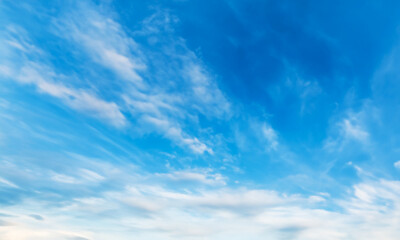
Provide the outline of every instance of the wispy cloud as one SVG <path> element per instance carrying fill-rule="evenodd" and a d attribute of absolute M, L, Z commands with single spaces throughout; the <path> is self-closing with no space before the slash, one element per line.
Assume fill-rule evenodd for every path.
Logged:
<path fill-rule="evenodd" d="M 346 137 L 350 138 L 363 142 L 367 141 L 369 136 L 368 132 L 362 129 L 362 127 L 356 123 L 352 122 L 350 119 L 344 119 L 341 125 L 343 129 L 344 133 Z"/>
<path fill-rule="evenodd" d="M 180 127 L 178 123 L 173 123 L 168 119 L 160 119 L 155 117 L 147 116 L 142 116 L 140 120 L 155 127 L 159 131 L 167 138 L 172 140 L 178 144 L 184 146 L 188 146 L 193 152 L 201 154 L 207 152 L 211 154 L 213 153 L 212 149 L 208 147 L 203 143 L 196 138 L 191 137 L 184 133 Z"/>
<path fill-rule="evenodd" d="M 0 75 L 4 78 L 14 80 L 22 84 L 30 85 L 34 85 L 39 92 L 59 99 L 67 105 L 72 108 L 87 115 L 99 118 L 117 127 L 122 127 L 127 123 L 125 118 L 116 103 L 103 100 L 91 91 L 87 89 L 78 89 L 71 86 L 66 86 L 64 82 L 69 80 L 68 76 L 58 73 L 50 66 L 45 63 L 46 59 L 44 51 L 30 43 L 29 34 L 23 28 L 10 25 L 5 31 L 2 41 L 7 45 L 17 49 L 12 50 L 8 53 L 6 58 L 2 59 Z M 17 45 L 22 47 L 14 47 Z"/>
<path fill-rule="evenodd" d="M 226 178 L 220 174 L 218 173 L 212 173 L 211 169 L 194 169 L 192 170 L 179 170 L 171 171 L 167 173 L 157 173 L 156 176 L 159 176 L 164 179 L 179 183 L 188 183 L 190 184 L 197 183 L 209 185 L 226 185 L 226 181 L 225 183 Z"/>
<path fill-rule="evenodd" d="M 5 179 L 0 177 L 0 184 L 2 184 L 8 187 L 17 188 L 18 188 L 18 186 L 11 182 Z"/>
<path fill-rule="evenodd" d="M 213 153 L 212 147 L 208 146 L 209 141 L 199 136 L 198 125 L 198 114 L 209 118 L 230 116 L 230 104 L 223 95 L 212 76 L 208 73 L 198 57 L 186 47 L 185 41 L 173 33 L 173 23 L 167 19 L 175 18 L 167 12 L 160 11 L 143 21 L 141 29 L 134 34 L 127 34 L 123 27 L 113 18 L 113 12 L 88 2 L 80 2 L 73 9 L 67 8 L 57 17 L 52 19 L 52 31 L 60 38 L 71 42 L 71 51 L 80 50 L 90 61 L 87 67 L 94 66 L 108 70 L 114 74 L 115 92 L 108 101 L 99 97 L 103 90 L 87 88 L 96 84 L 92 76 L 88 76 L 83 79 L 74 79 L 46 62 L 51 53 L 40 49 L 30 42 L 29 33 L 19 27 L 12 27 L 4 40 L 13 49 L 1 67 L 1 72 L 5 77 L 14 79 L 21 83 L 36 86 L 39 92 L 47 94 L 59 99 L 70 107 L 83 113 L 105 121 L 116 127 L 126 127 L 130 122 L 123 112 L 128 111 L 135 122 L 131 126 L 140 131 L 144 130 L 156 132 L 183 148 L 187 148 L 196 154 Z M 157 34 L 165 36 L 159 40 L 160 49 L 152 48 L 137 43 L 133 37 L 152 39 L 153 32 L 148 29 L 160 29 Z M 25 60 L 18 66 L 9 63 L 18 56 Z M 198 126 L 188 128 L 189 124 Z M 74 85 L 79 82 L 78 87 Z"/>
<path fill-rule="evenodd" d="M 81 89 L 75 89 L 71 87 L 67 87 L 61 83 L 56 82 L 54 79 L 65 77 L 59 76 L 46 66 L 34 63 L 27 62 L 22 68 L 12 69 L 6 66 L 7 70 L 6 74 L 2 77 L 13 79 L 23 84 L 28 84 L 36 86 L 37 90 L 41 93 L 47 94 L 63 101 L 66 105 L 87 115 L 99 118 L 117 127 L 123 127 L 126 123 L 126 119 L 119 109 L 119 107 L 113 102 L 108 102 L 101 99 L 89 91 Z"/>
<path fill-rule="evenodd" d="M 205 69 L 195 54 L 187 48 L 184 41 L 173 33 L 173 26 L 168 12 L 158 12 L 143 21 L 142 26 L 133 36 L 126 33 L 120 24 L 113 20 L 110 13 L 87 3 L 77 5 L 78 11 L 66 11 L 62 17 L 53 22 L 58 35 L 71 41 L 79 48 L 84 50 L 94 62 L 113 72 L 117 75 L 117 80 L 123 89 L 120 95 L 137 123 L 143 125 L 138 129 L 143 128 L 160 133 L 164 137 L 183 147 L 187 147 L 195 153 L 201 154 L 205 152 L 212 153 L 212 149 L 196 136 L 197 132 L 189 131 L 184 127 L 189 120 L 193 125 L 197 114 L 213 117 L 221 117 L 229 113 L 230 105 L 222 94 L 217 85 Z M 158 36 L 163 36 L 159 41 L 160 49 L 145 46 L 137 43 L 133 37 L 151 39 L 156 28 Z M 120 78 L 129 82 L 119 82 Z M 177 51 L 178 47 L 184 51 Z"/>
<path fill-rule="evenodd" d="M 100 64 L 105 68 L 110 70 L 122 79 L 138 84 L 143 80 L 139 73 L 147 67 L 142 60 L 144 60 L 136 43 L 132 38 L 128 37 L 120 25 L 110 17 L 99 12 L 95 5 L 86 1 L 77 4 L 72 12 L 70 8 L 66 14 L 55 19 L 54 23 L 57 33 L 64 38 L 68 38 L 80 45 L 83 50 L 87 52 L 93 61 Z"/>
<path fill-rule="evenodd" d="M 269 126 L 265 123 L 266 124 L 262 125 L 262 131 L 265 137 L 268 141 L 269 145 L 269 149 L 271 149 L 276 150 L 278 145 L 278 140 L 277 135 L 274 129 L 270 126 Z"/>
<path fill-rule="evenodd" d="M 369 109 L 368 105 L 365 105 L 363 109 L 359 112 L 355 113 L 351 111 L 346 113 L 347 116 L 340 119 L 335 122 L 335 125 L 332 126 L 331 133 L 325 141 L 324 149 L 331 152 L 336 151 L 343 151 L 344 148 L 350 144 L 355 143 L 361 144 L 362 146 L 366 146 L 370 144 L 370 133 L 368 132 L 366 119 L 371 109 Z"/>
<path fill-rule="evenodd" d="M 394 163 L 394 166 L 399 169 L 400 169 L 400 161 L 398 161 Z"/>

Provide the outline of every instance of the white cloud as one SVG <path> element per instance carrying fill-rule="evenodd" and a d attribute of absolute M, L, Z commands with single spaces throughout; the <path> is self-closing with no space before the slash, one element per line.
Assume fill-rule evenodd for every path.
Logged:
<path fill-rule="evenodd" d="M 9 187 L 15 188 L 19 188 L 17 185 L 5 179 L 0 177 L 0 184 L 5 185 Z"/>
<path fill-rule="evenodd" d="M 203 189 L 179 191 L 151 184 L 139 183 L 128 185 L 123 192 L 106 192 L 99 198 L 88 198 L 76 199 L 71 203 L 64 203 L 64 207 L 50 207 L 38 202 L 34 205 L 25 203 L 31 209 L 40 207 L 40 215 L 53 222 L 52 226 L 37 223 L 32 220 L 16 217 L 11 219 L 16 225 L 12 228 L 1 228 L 0 236 L 11 236 L 23 228 L 31 229 L 35 226 L 35 231 L 45 233 L 42 239 L 50 239 L 53 232 L 61 232 L 65 229 L 75 229 L 70 234 L 89 238 L 114 239 L 113 232 L 119 232 L 119 239 L 128 239 L 134 234 L 139 239 L 205 239 L 257 239 L 267 237 L 271 239 L 318 239 L 322 236 L 326 239 L 338 240 L 351 239 L 381 239 L 396 240 L 400 231 L 397 220 L 400 213 L 400 182 L 384 180 L 371 182 L 364 182 L 354 186 L 354 193 L 348 198 L 335 200 L 342 209 L 336 210 L 327 210 L 322 207 L 327 200 L 319 196 L 304 197 L 299 195 L 287 195 L 272 191 L 245 188 L 235 189 L 223 187 L 211 190 Z M 99 228 L 88 227 L 87 222 L 96 219 L 96 226 L 107 226 L 107 228 Z M 4 213 L 11 211 L 17 216 L 22 210 L 15 211 L 5 206 Z M 99 217 L 110 211 L 114 213 L 108 217 Z M 29 239 L 25 235 L 19 239 Z"/>
<path fill-rule="evenodd" d="M 26 30 L 16 25 L 10 24 L 12 25 L 6 25 L 1 40 L 5 46 L 9 47 L 4 52 L 6 57 L 8 54 L 12 54 L 14 50 L 23 52 L 29 54 L 35 54 L 42 55 L 43 51 L 32 44 L 28 36 L 28 34 Z"/>
<path fill-rule="evenodd" d="M 394 167 L 398 168 L 399 170 L 400 168 L 400 160 L 394 163 Z"/>
<path fill-rule="evenodd" d="M 9 51 L 0 66 L 0 74 L 6 78 L 15 80 L 23 84 L 28 84 L 36 86 L 37 90 L 42 93 L 50 95 L 61 100 L 70 107 L 83 113 L 103 120 L 114 126 L 119 127 L 125 126 L 127 122 L 116 103 L 103 100 L 87 89 L 78 89 L 71 86 L 67 86 L 61 81 L 68 82 L 69 78 L 61 73 L 57 73 L 52 67 L 46 64 L 46 56 L 43 51 L 30 42 L 28 33 L 21 27 L 11 25 L 7 27 L 2 39 L 0 40 L 14 48 Z"/>
<path fill-rule="evenodd" d="M 222 117 L 230 114 L 230 110 L 231 106 L 215 83 L 212 80 L 209 75 L 205 70 L 200 64 L 193 53 L 189 52 L 186 54 L 189 56 L 193 55 L 193 57 L 184 57 L 185 66 L 183 70 L 183 74 L 186 75 L 191 83 L 192 92 L 195 97 L 195 101 L 199 102 L 198 107 L 201 112 L 206 115 L 210 114 L 209 110 L 218 117 Z"/>
<path fill-rule="evenodd" d="M 341 151 L 353 141 L 360 143 L 364 146 L 368 146 L 370 143 L 370 134 L 367 129 L 367 121 L 366 123 L 367 116 L 373 115 L 371 112 L 372 110 L 368 104 L 365 104 L 363 109 L 356 113 L 352 112 L 348 112 L 346 117 L 341 119 L 334 124 L 331 128 L 331 133 L 325 141 L 324 145 L 324 149 L 331 152 Z M 364 149 L 367 151 L 370 149 Z"/>
<path fill-rule="evenodd" d="M 271 149 L 276 150 L 278 145 L 277 135 L 274 129 L 270 126 L 266 124 L 263 124 L 262 127 L 262 131 L 264 135 L 264 136 L 268 141 L 269 145 L 269 149 Z"/>
<path fill-rule="evenodd" d="M 203 154 L 204 152 L 208 152 L 209 154 L 213 154 L 213 150 L 200 141 L 196 138 L 188 138 L 182 137 L 182 135 L 179 129 L 170 129 L 167 134 L 168 136 L 172 136 L 173 138 L 177 138 L 181 140 L 183 144 L 188 145 L 191 150 L 196 153 Z"/>
<path fill-rule="evenodd" d="M 90 181 L 96 182 L 105 180 L 105 178 L 99 174 L 93 171 L 86 169 L 80 169 L 81 177 Z"/>
<path fill-rule="evenodd" d="M 70 184 L 75 184 L 79 182 L 73 177 L 62 174 L 52 174 L 54 175 L 50 178 L 53 180 L 58 182 Z"/>
<path fill-rule="evenodd" d="M 244 118 L 239 126 L 235 126 L 235 137 L 236 143 L 238 147 L 245 151 L 253 151 L 262 152 L 270 154 L 277 154 L 284 159 L 286 155 L 291 154 L 289 149 L 283 144 L 279 142 L 279 138 L 278 133 L 268 122 L 263 119 L 262 120 L 252 117 L 248 117 L 244 116 Z"/>
<path fill-rule="evenodd" d="M 224 185 L 226 184 L 225 179 L 221 174 L 215 173 L 216 174 L 211 173 L 209 169 L 195 169 L 191 170 L 187 170 L 175 171 L 168 173 L 160 173 L 155 175 L 174 181 L 191 183 L 195 182 L 208 185 Z"/>
<path fill-rule="evenodd" d="M 102 119 L 117 127 L 121 127 L 126 125 L 126 119 L 119 109 L 119 107 L 113 102 L 108 102 L 103 100 L 86 90 L 69 87 L 55 81 L 57 75 L 45 66 L 33 63 L 28 63 L 20 69 L 13 69 L 9 68 L 8 77 L 12 78 L 17 81 L 24 84 L 31 84 L 36 86 L 39 92 L 50 95 L 63 101 L 68 106 L 85 114 Z"/>
<path fill-rule="evenodd" d="M 44 201 L 42 197 L 28 196 L 13 204 L 3 206 L 2 213 L 6 214 L 9 225 L 0 227 L 0 239 L 10 237 L 14 239 L 31 239 L 34 235 L 41 239 L 61 239 L 76 236 L 92 239 L 130 239 L 133 234 L 138 239 L 257 239 L 263 238 L 278 239 L 318 239 L 322 236 L 326 239 L 338 240 L 351 239 L 381 239 L 395 240 L 400 233 L 398 226 L 398 217 L 400 213 L 400 181 L 381 180 L 366 180 L 352 186 L 347 197 L 335 198 L 323 193 L 316 195 L 287 194 L 277 191 L 244 187 L 234 187 L 224 184 L 227 178 L 211 169 L 197 169 L 173 170 L 165 173 L 151 174 L 123 165 L 108 165 L 98 160 L 78 158 L 65 164 L 78 164 L 76 174 L 61 172 L 51 174 L 53 179 L 64 184 L 73 184 L 77 188 L 84 182 L 101 181 L 103 186 L 114 186 L 110 188 L 98 188 L 88 184 L 85 193 L 79 191 L 71 197 L 67 195 L 55 204 L 50 200 Z M 39 172 L 31 177 L 30 181 L 48 187 L 47 171 Z M 39 222 L 28 215 L 40 215 L 44 220 Z M 55 194 L 51 191 L 52 196 L 64 194 L 67 189 L 63 189 Z M 42 187 L 39 196 L 50 194 Z M 20 164 L 9 172 L 19 171 Z M 191 183 L 182 185 L 176 184 L 177 181 Z"/>
<path fill-rule="evenodd" d="M 102 8 L 88 3 L 81 3 L 74 11 L 66 10 L 62 17 L 54 21 L 55 30 L 59 36 L 69 40 L 89 55 L 90 59 L 113 72 L 118 76 L 116 80 L 122 87 L 120 95 L 131 113 L 139 125 L 133 125 L 140 131 L 151 131 L 159 133 L 179 146 L 188 148 L 195 153 L 200 154 L 207 152 L 212 154 L 213 150 L 198 135 L 200 129 L 197 120 L 197 114 L 201 114 L 207 117 L 215 117 L 222 118 L 230 115 L 230 104 L 223 95 L 216 83 L 195 53 L 188 49 L 183 39 L 173 33 L 173 24 L 177 19 L 166 12 L 159 11 L 142 22 L 142 29 L 131 34 L 127 34 L 122 26 L 112 18 L 113 14 Z M 134 40 L 132 36 L 148 39 L 152 38 L 154 33 L 157 33 L 159 48 L 151 46 L 141 45 Z M 128 81 L 121 82 L 120 78 Z M 192 124 L 186 124 L 188 120 Z"/>
<path fill-rule="evenodd" d="M 188 136 L 188 134 L 184 133 L 181 128 L 177 123 L 174 123 L 168 119 L 157 118 L 151 116 L 145 115 L 139 119 L 144 123 L 150 124 L 156 127 L 157 131 L 159 131 L 167 138 L 175 142 L 176 144 L 189 147 L 193 152 L 198 154 L 202 154 L 207 151 L 209 154 L 213 154 L 213 150 L 207 146 L 199 140 L 197 138 Z"/>
<path fill-rule="evenodd" d="M 54 22 L 59 35 L 66 38 L 69 38 L 81 47 L 85 51 L 89 54 L 93 61 L 112 71 L 122 79 L 135 83 L 140 84 L 142 78 L 138 72 L 146 68 L 135 41 L 127 36 L 120 25 L 108 16 L 96 11 L 96 7 L 86 2 L 80 2 L 74 10 L 69 12 Z"/>
<path fill-rule="evenodd" d="M 353 122 L 349 119 L 344 119 L 342 125 L 344 132 L 345 136 L 349 138 L 355 139 L 359 141 L 363 142 L 367 141 L 369 137 L 369 133 L 366 131 L 359 125 Z"/>
<path fill-rule="evenodd" d="M 105 177 L 95 172 L 88 169 L 80 168 L 82 169 L 79 169 L 78 173 L 73 176 L 68 175 L 59 173 L 52 173 L 51 180 L 62 183 L 73 184 L 80 184 L 80 185 L 93 183 L 100 182 L 105 180 Z"/>
<path fill-rule="evenodd" d="M 89 238 L 80 237 L 86 233 L 80 233 L 72 231 L 62 230 L 40 229 L 39 230 L 37 225 L 36 227 L 23 225 L 21 225 L 1 227 L 3 228 L 0 231 L 0 239 L 28 240 L 48 240 L 52 239 L 69 240 L 88 240 Z M 42 227 L 43 225 L 39 226 Z"/>

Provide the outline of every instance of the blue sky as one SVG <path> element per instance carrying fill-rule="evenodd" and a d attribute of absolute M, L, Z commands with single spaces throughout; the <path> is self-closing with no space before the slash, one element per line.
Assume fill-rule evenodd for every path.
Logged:
<path fill-rule="evenodd" d="M 0 239 L 301 239 L 397 239 L 400 234 L 400 90 L 400 16 L 396 13 L 400 3 L 393 1 L 181 1 L 5 1 L 0 3 Z"/>

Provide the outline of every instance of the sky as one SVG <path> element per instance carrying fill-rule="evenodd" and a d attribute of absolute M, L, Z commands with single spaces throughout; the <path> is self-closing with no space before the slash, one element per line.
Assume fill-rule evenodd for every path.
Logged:
<path fill-rule="evenodd" d="M 400 232 L 400 19 L 398 1 L 352 1 L 170 0 L 128 1 L 124 0 L 30 1 L 1 0 L 0 5 L 0 239 L 29 240 L 187 239 L 309 240 L 398 239 Z"/>

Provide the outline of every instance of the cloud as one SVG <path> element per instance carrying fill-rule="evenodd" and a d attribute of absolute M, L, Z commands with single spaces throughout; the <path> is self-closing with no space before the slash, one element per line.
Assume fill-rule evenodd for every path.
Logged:
<path fill-rule="evenodd" d="M 76 179 L 73 177 L 62 174 L 52 174 L 54 175 L 50 178 L 53 180 L 58 182 L 70 184 L 74 184 L 78 183 Z"/>
<path fill-rule="evenodd" d="M 43 221 L 45 219 L 41 216 L 36 214 L 30 214 L 29 216 L 39 221 Z"/>
<path fill-rule="evenodd" d="M 256 152 L 273 153 L 273 152 L 277 153 L 282 156 L 290 151 L 284 145 L 279 142 L 278 132 L 264 119 L 259 119 L 253 116 L 247 116 L 243 114 L 243 119 L 236 122 L 241 124 L 237 127 L 235 127 L 235 138 L 237 146 L 242 150 Z"/>
<path fill-rule="evenodd" d="M 36 228 L 32 226 L 26 226 L 22 225 L 7 226 L 3 227 L 0 231 L 0 239 L 10 239 L 23 240 L 27 239 L 36 240 L 44 239 L 48 240 L 53 239 L 69 240 L 73 239 L 86 240 L 91 238 L 84 238 L 79 236 L 79 233 L 77 234 L 72 231 L 62 230 L 54 230 L 46 229 L 48 230 L 40 229 Z"/>
<path fill-rule="evenodd" d="M 140 220 L 136 219 L 128 220 L 136 227 L 143 230 L 162 231 L 171 238 L 205 237 L 209 239 L 218 239 L 229 236 L 237 236 L 233 239 L 239 239 L 244 236 L 256 238 L 265 235 L 278 239 L 278 236 L 291 233 L 294 239 L 318 239 L 322 235 L 328 239 L 347 239 L 361 236 L 365 239 L 374 239 L 380 236 L 385 236 L 385 239 L 395 239 L 399 231 L 394 220 L 399 212 L 399 197 L 397 193 L 400 186 L 400 182 L 381 180 L 377 182 L 362 183 L 354 186 L 354 197 L 347 200 L 339 201 L 344 211 L 326 210 L 317 206 L 321 201 L 314 201 L 317 196 L 309 198 L 293 195 L 283 195 L 273 191 L 245 189 L 232 189 L 204 190 L 197 193 L 180 193 L 161 188 L 149 187 L 151 188 L 142 187 L 131 189 L 125 194 L 125 199 L 133 203 L 138 199 L 147 205 L 137 205 L 151 212 L 153 217 Z M 368 198 L 359 194 L 361 190 Z M 188 231 L 187 228 L 193 228 L 193 231 Z"/>
<path fill-rule="evenodd" d="M 128 239 L 133 232 L 139 239 L 154 239 L 154 237 L 169 239 L 205 238 L 210 239 L 235 239 L 269 237 L 273 239 L 320 239 L 320 235 L 327 239 L 337 240 L 358 238 L 371 239 L 382 237 L 389 240 L 397 238 L 399 231 L 396 220 L 400 210 L 399 194 L 400 182 L 381 179 L 377 181 L 367 181 L 354 185 L 352 193 L 348 197 L 341 199 L 328 199 L 324 196 L 313 196 L 289 195 L 270 190 L 241 188 L 237 189 L 224 187 L 213 189 L 187 189 L 183 191 L 174 190 L 154 184 L 149 185 L 145 183 L 127 184 L 122 192 L 107 191 L 97 198 L 76 199 L 72 202 L 65 202 L 58 208 L 46 206 L 39 202 L 35 203 L 36 208 L 40 206 L 41 216 L 58 223 L 51 228 L 45 225 L 37 226 L 33 233 L 46 233 L 42 239 L 50 239 L 55 228 L 61 233 L 66 220 L 70 224 L 77 218 L 84 216 L 84 222 L 96 219 L 97 226 L 107 225 L 107 228 L 100 228 L 95 231 L 89 229 L 86 224 L 73 226 L 76 232 L 69 233 L 88 238 L 94 238 L 113 239 L 111 232 L 119 230 L 119 239 Z M 0 232 L 0 236 L 12 236 L 13 232 L 22 227 L 16 218 L 11 218 L 19 224 L 13 228 L 3 228 Z M 326 201 L 336 203 L 339 209 L 324 209 Z M 56 210 L 67 213 L 62 217 L 52 214 Z M 180 174 L 172 173 L 164 176 L 181 176 Z M 26 222 L 28 228 L 32 223 Z M 125 229 L 123 234 L 120 227 Z M 113 215 L 106 215 L 111 211 Z M 5 211 L 10 211 L 6 206 Z"/>
<path fill-rule="evenodd" d="M 186 170 L 174 171 L 167 173 L 159 173 L 155 175 L 162 177 L 160 178 L 162 178 L 170 180 L 175 182 L 192 183 L 199 183 L 209 185 L 224 185 L 226 184 L 225 179 L 222 175 L 217 173 L 215 174 L 211 173 L 209 169 L 195 169 L 191 170 Z"/>
<path fill-rule="evenodd" d="M 370 132 L 368 130 L 368 116 L 373 115 L 373 110 L 367 101 L 359 112 L 354 113 L 353 111 L 347 110 L 346 117 L 342 117 L 338 120 L 336 120 L 334 125 L 332 125 L 330 133 L 326 139 L 324 145 L 324 149 L 331 152 L 343 151 L 347 147 L 354 143 L 362 144 L 360 145 L 365 146 L 369 146 L 371 142 Z M 365 149 L 366 152 L 371 149 Z"/>
<path fill-rule="evenodd" d="M 128 239 L 134 234 L 139 239 L 235 239 L 269 237 L 273 239 L 320 239 L 320 235 L 334 240 L 363 238 L 369 240 L 382 236 L 389 240 L 398 238 L 399 230 L 396 223 L 400 210 L 400 182 L 383 179 L 364 180 L 359 183 L 349 187 L 347 194 L 335 198 L 326 193 L 310 194 L 293 194 L 262 188 L 228 185 L 233 180 L 212 169 L 171 169 L 165 172 L 152 174 L 141 169 L 129 167 L 128 163 L 107 163 L 102 160 L 67 154 L 72 158 L 67 161 L 60 160 L 60 172 L 52 173 L 44 167 L 29 167 L 35 172 L 28 181 L 32 184 L 23 188 L 25 192 L 31 189 L 40 189 L 40 193 L 23 196 L 21 200 L 1 207 L 3 214 L 12 225 L 0 228 L 0 238 L 10 239 L 61 239 L 71 237 L 81 237 L 89 239 Z M 7 169 L 9 173 L 26 175 L 22 164 Z M 51 179 L 63 184 L 73 184 L 73 186 L 61 188 L 48 183 Z M 42 217 L 44 221 L 37 221 L 35 217 L 26 214 L 33 212 Z M 100 182 L 93 186 L 92 182 Z"/>
<path fill-rule="evenodd" d="M 398 161 L 394 163 L 394 167 L 398 168 L 399 170 L 400 168 L 400 161 Z"/>
<path fill-rule="evenodd" d="M 183 131 L 179 128 L 172 127 L 167 130 L 165 135 L 169 138 L 177 141 L 183 145 L 187 145 L 192 151 L 196 153 L 203 154 L 204 152 L 208 152 L 209 154 L 213 154 L 213 150 L 196 138 L 185 137 L 182 132 Z"/>
<path fill-rule="evenodd" d="M 56 72 L 50 65 L 46 64 L 46 55 L 43 50 L 37 47 L 30 41 L 28 32 L 19 26 L 9 25 L 6 30 L 1 41 L 10 46 L 11 48 L 0 64 L 0 74 L 5 78 L 14 80 L 22 84 L 30 85 L 34 85 L 40 93 L 46 94 L 59 99 L 71 108 L 90 116 L 101 119 L 116 127 L 124 127 L 127 123 L 126 118 L 121 112 L 118 105 L 113 102 L 109 102 L 102 99 L 89 90 L 81 88 L 75 88 L 72 86 L 66 86 L 63 82 L 71 82 L 72 78 Z"/>
<path fill-rule="evenodd" d="M 344 119 L 341 125 L 344 131 L 345 137 L 353 139 L 363 142 L 367 141 L 369 136 L 368 132 L 367 132 L 361 128 L 361 126 L 354 123 L 349 119 Z"/>
<path fill-rule="evenodd" d="M 85 179 L 94 182 L 96 182 L 105 180 L 105 178 L 99 174 L 93 171 L 86 169 L 80 169 L 81 176 Z"/>
<path fill-rule="evenodd" d="M 177 144 L 183 146 L 187 146 L 195 153 L 199 154 L 203 154 L 204 152 L 208 152 L 209 154 L 213 154 L 213 150 L 197 139 L 198 138 L 188 136 L 188 134 L 184 133 L 178 123 L 174 123 L 167 119 L 158 118 L 146 115 L 143 115 L 139 120 L 144 124 L 142 125 L 150 124 L 167 138 L 173 141 Z"/>
<path fill-rule="evenodd" d="M 77 169 L 77 175 L 76 173 L 72 176 L 64 174 L 58 173 L 52 173 L 51 180 L 62 183 L 71 184 L 79 184 L 81 185 L 86 184 L 97 183 L 105 180 L 105 177 L 93 171 L 86 169 L 80 168 L 82 169 Z"/>
<path fill-rule="evenodd" d="M 19 188 L 17 185 L 5 179 L 0 177 L 0 184 L 5 185 L 8 187 L 17 188 Z"/>
<path fill-rule="evenodd" d="M 148 81 L 166 84 L 171 94 L 178 96 L 186 110 L 194 110 L 210 118 L 220 118 L 224 119 L 229 118 L 232 114 L 231 104 L 221 90 L 218 84 L 216 76 L 212 74 L 199 56 L 187 46 L 185 39 L 175 33 L 175 24 L 180 20 L 168 11 L 158 9 L 154 14 L 143 20 L 141 28 L 135 31 L 135 37 L 150 41 L 149 46 L 141 49 L 147 58 L 148 67 L 152 72 L 151 77 Z"/>
<path fill-rule="evenodd" d="M 26 65 L 18 69 L 12 69 L 8 66 L 9 71 L 7 77 L 15 80 L 23 84 L 35 85 L 37 89 L 40 92 L 62 100 L 66 105 L 87 115 L 99 118 L 117 127 L 121 127 L 126 125 L 126 119 L 119 109 L 118 105 L 113 102 L 104 101 L 88 91 L 81 89 L 76 89 L 71 87 L 67 87 L 64 85 L 55 81 L 59 76 L 46 66 L 28 62 Z"/>
<path fill-rule="evenodd" d="M 54 25 L 58 34 L 63 37 L 70 39 L 80 46 L 83 50 L 87 52 L 92 60 L 113 72 L 122 79 L 138 84 L 143 80 L 139 73 L 147 67 L 143 62 L 143 57 L 141 56 L 137 45 L 133 39 L 127 36 L 122 27 L 109 16 L 101 13 L 97 11 L 96 6 L 88 2 L 84 1 L 77 4 L 72 11 L 67 11 L 66 14 L 60 17 L 54 21 Z"/>
<path fill-rule="evenodd" d="M 14 26 L 9 27 L 3 39 L 10 47 L 7 57 L 0 65 L 0 71 L 3 76 L 27 85 L 34 85 L 38 91 L 59 99 L 65 104 L 71 108 L 85 114 L 99 119 L 119 128 L 125 127 L 130 123 L 121 111 L 126 110 L 132 114 L 133 120 L 141 125 L 129 125 L 136 128 L 139 132 L 143 130 L 157 132 L 177 145 L 183 148 L 187 148 L 195 154 L 213 153 L 212 148 L 197 136 L 199 132 L 196 127 L 187 130 L 188 122 L 197 125 L 197 114 L 201 114 L 219 117 L 226 112 L 229 105 L 216 85 L 208 75 L 194 53 L 187 49 L 183 41 L 179 40 L 185 51 L 178 53 L 167 54 L 167 50 L 163 49 L 163 54 L 168 57 L 161 62 L 156 61 L 154 54 L 158 50 L 137 44 L 133 38 L 126 33 L 121 25 L 112 19 L 113 13 L 87 2 L 76 4 L 74 11 L 67 7 L 58 18 L 52 18 L 52 31 L 61 39 L 65 39 L 73 43 L 71 52 L 81 51 L 102 69 L 107 69 L 115 74 L 115 82 L 118 87 L 113 95 L 113 101 L 107 101 L 100 98 L 106 89 L 99 89 L 93 88 L 97 83 L 92 78 L 97 76 L 84 76 L 84 80 L 66 76 L 61 71 L 46 63 L 53 52 L 42 51 L 29 40 L 29 33 L 20 27 Z M 186 94 L 179 86 L 179 82 L 186 82 L 183 86 L 197 94 Z M 177 85 L 173 88 L 165 84 L 164 78 L 172 79 Z M 146 71 L 148 62 L 158 62 L 152 66 L 152 71 Z M 173 39 L 180 39 L 170 35 L 171 39 L 162 43 L 167 47 Z M 178 68 L 170 72 L 170 62 Z M 164 71 L 172 73 L 161 76 L 157 74 Z M 87 63 L 87 67 L 92 67 L 91 63 Z M 154 23 L 147 22 L 147 27 Z M 121 100 L 125 105 L 119 105 Z M 169 24 L 159 22 L 156 24 Z M 89 84 L 83 83 L 88 80 Z M 88 85 L 93 87 L 87 89 Z"/>
<path fill-rule="evenodd" d="M 166 11 L 156 10 L 156 13 L 143 20 L 137 31 L 129 35 L 120 24 L 113 17 L 116 13 L 87 2 L 77 5 L 75 11 L 65 10 L 61 17 L 53 21 L 54 28 L 57 35 L 73 43 L 76 48 L 83 50 L 93 62 L 115 73 L 117 83 L 121 88 L 119 94 L 126 105 L 127 110 L 131 113 L 137 126 L 137 131 L 157 132 L 177 145 L 189 149 L 196 154 L 213 153 L 212 149 L 198 135 L 199 124 L 197 115 L 201 114 L 209 118 L 223 118 L 230 115 L 230 104 L 224 96 L 215 81 L 195 53 L 188 49 L 184 40 L 175 34 L 173 25 L 177 17 L 172 16 Z M 151 40 L 154 36 L 157 32 L 157 46 L 152 45 Z M 150 41 L 149 45 L 143 44 L 143 39 Z M 141 45 L 134 39 L 140 39 Z"/>
<path fill-rule="evenodd" d="M 271 149 L 276 150 L 278 145 L 278 140 L 277 135 L 275 131 L 272 127 L 267 125 L 268 124 L 264 124 L 263 126 L 262 124 L 262 131 L 264 135 L 264 137 L 268 140 L 269 144 L 269 149 Z"/>
<path fill-rule="evenodd" d="M 209 115 L 210 111 L 216 116 L 220 117 L 227 116 L 231 116 L 231 105 L 228 101 L 224 96 L 216 84 L 205 70 L 200 64 L 199 61 L 192 52 L 188 51 L 187 56 L 181 58 L 185 64 L 183 68 L 183 74 L 188 78 L 191 83 L 191 88 L 192 92 L 195 97 L 195 102 L 198 102 L 197 108 L 205 115 Z"/>

